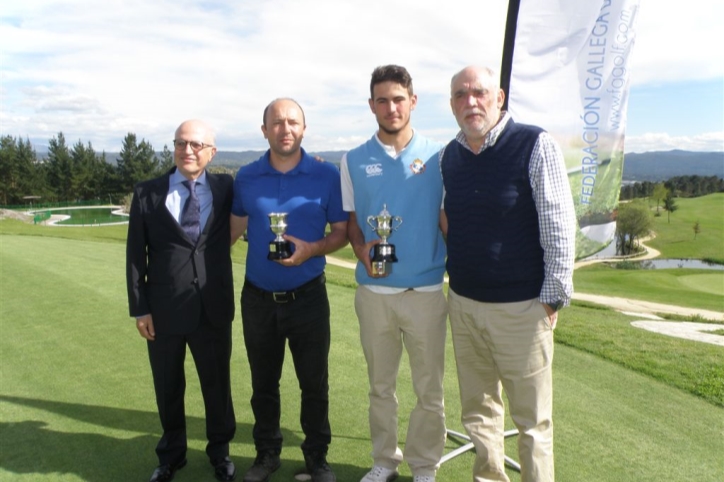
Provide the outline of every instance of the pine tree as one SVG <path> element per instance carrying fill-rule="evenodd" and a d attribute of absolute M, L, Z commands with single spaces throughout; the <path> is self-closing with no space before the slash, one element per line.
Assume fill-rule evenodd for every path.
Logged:
<path fill-rule="evenodd" d="M 167 145 L 164 145 L 163 150 L 160 156 L 160 160 L 159 169 L 160 173 L 158 174 L 164 173 L 170 170 L 174 165 L 174 157 L 172 152 L 168 149 Z"/>
<path fill-rule="evenodd" d="M 158 174 L 159 162 L 150 143 L 143 140 L 138 144 L 136 135 L 132 133 L 128 133 L 124 139 L 122 148 L 118 162 L 118 168 L 120 177 L 121 189 L 126 192 L 132 191 L 134 185 L 141 181 L 153 178 Z"/>
<path fill-rule="evenodd" d="M 47 194 L 47 187 L 45 171 L 43 164 L 39 162 L 37 155 L 31 144 L 29 139 L 24 140 L 18 138 L 17 145 L 16 163 L 20 172 L 20 194 L 23 199 L 27 196 L 36 196 L 45 197 Z"/>
<path fill-rule="evenodd" d="M 8 136 L 3 136 L 0 140 L 0 177 L 3 181 L 0 185 L 0 199 L 3 205 L 13 204 L 17 202 L 17 187 L 20 174 L 16 161 L 17 153 L 17 146 L 15 138 Z"/>
<path fill-rule="evenodd" d="M 63 133 L 59 132 L 57 136 L 53 138 L 49 141 L 49 145 L 47 163 L 47 173 L 49 186 L 56 199 L 61 200 L 70 200 L 75 198 L 72 182 L 73 174 L 73 162 L 64 137 Z"/>
<path fill-rule="evenodd" d="M 664 200 L 664 207 L 667 211 L 667 220 L 670 225 L 670 214 L 677 210 L 678 206 L 671 192 L 668 192 Z"/>

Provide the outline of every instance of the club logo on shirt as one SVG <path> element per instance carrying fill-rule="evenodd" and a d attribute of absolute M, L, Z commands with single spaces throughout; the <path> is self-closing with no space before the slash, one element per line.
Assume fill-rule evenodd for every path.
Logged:
<path fill-rule="evenodd" d="M 366 165 L 365 170 L 368 178 L 371 177 L 377 176 L 381 176 L 383 173 L 382 166 L 383 165 L 381 163 Z"/>
<path fill-rule="evenodd" d="M 425 164 L 424 163 L 421 159 L 417 158 L 409 166 L 413 174 L 420 174 L 424 172 L 426 168 Z"/>

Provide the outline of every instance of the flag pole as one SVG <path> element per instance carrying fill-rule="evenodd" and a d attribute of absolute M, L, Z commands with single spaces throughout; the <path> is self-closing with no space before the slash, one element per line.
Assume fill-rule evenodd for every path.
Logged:
<path fill-rule="evenodd" d="M 508 102 L 513 59 L 519 9 L 520 5 L 520 0 L 509 0 L 503 48 L 500 76 L 500 86 L 505 93 L 504 103 L 501 109 L 507 110 L 508 106 Z"/>

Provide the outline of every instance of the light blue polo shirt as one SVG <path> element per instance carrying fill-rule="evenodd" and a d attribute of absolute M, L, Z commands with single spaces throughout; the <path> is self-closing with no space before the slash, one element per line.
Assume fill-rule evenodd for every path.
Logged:
<path fill-rule="evenodd" d="M 342 208 L 340 173 L 335 165 L 315 160 L 302 149 L 302 159 L 294 169 L 286 173 L 279 172 L 270 165 L 269 150 L 259 159 L 239 169 L 234 184 L 234 199 L 231 212 L 238 217 L 248 216 L 248 249 L 246 261 L 246 277 L 253 285 L 268 291 L 286 291 L 296 288 L 322 274 L 326 263 L 324 255 L 311 258 L 299 266 L 287 267 L 267 259 L 269 244 L 275 237 L 270 228 L 268 214 L 274 212 L 287 212 L 288 234 L 309 242 L 314 242 L 324 237 L 327 224 L 348 220 L 349 216 Z"/>

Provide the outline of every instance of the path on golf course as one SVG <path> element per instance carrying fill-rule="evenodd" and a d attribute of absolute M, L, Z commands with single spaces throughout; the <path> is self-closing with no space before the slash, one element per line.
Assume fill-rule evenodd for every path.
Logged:
<path fill-rule="evenodd" d="M 654 314 L 659 313 L 674 314 L 686 316 L 693 316 L 698 315 L 706 319 L 724 321 L 724 313 L 708 310 L 684 307 L 617 297 L 579 293 L 574 292 L 573 299 L 581 300 L 603 305 L 608 306 L 618 311 L 633 313 Z M 645 248 L 646 253 L 640 256 L 626 258 L 630 261 L 641 261 L 656 258 L 660 256 L 660 252 L 642 243 L 651 238 L 644 238 L 640 244 Z M 575 268 L 586 266 L 595 263 L 616 260 L 613 258 L 603 258 L 599 259 L 592 259 L 576 262 Z"/>
<path fill-rule="evenodd" d="M 574 292 L 573 299 L 585 301 L 603 305 L 628 314 L 636 315 L 641 314 L 648 318 L 658 313 L 674 314 L 685 316 L 698 316 L 711 320 L 724 321 L 724 313 L 708 310 L 684 307 L 624 298 Z M 357 263 L 327 256 L 327 262 L 334 265 L 354 269 Z M 647 252 L 643 255 L 627 259 L 637 261 L 655 258 L 661 253 L 649 247 L 644 246 Z M 610 261 L 612 259 L 593 259 L 575 263 L 576 268 L 599 262 Z"/>

